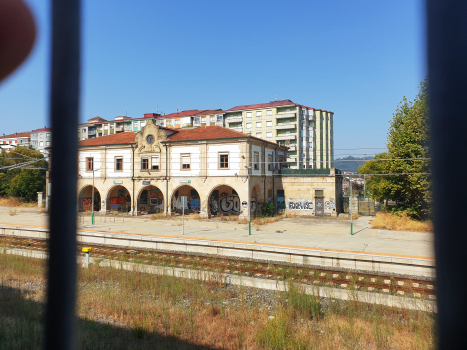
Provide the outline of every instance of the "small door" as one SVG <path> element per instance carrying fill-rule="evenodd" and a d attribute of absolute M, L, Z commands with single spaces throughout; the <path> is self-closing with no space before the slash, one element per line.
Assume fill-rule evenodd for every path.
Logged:
<path fill-rule="evenodd" d="M 315 216 L 324 216 L 324 197 L 315 197 Z"/>

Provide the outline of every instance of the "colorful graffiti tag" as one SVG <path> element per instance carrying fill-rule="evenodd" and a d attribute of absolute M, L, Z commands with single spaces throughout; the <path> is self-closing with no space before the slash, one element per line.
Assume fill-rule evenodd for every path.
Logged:
<path fill-rule="evenodd" d="M 81 200 L 81 204 L 82 210 L 91 210 L 92 208 L 92 199 L 90 198 L 88 199 L 83 199 Z"/>
<path fill-rule="evenodd" d="M 187 196 L 188 198 L 185 208 L 184 208 L 186 213 L 193 212 L 199 212 L 201 208 L 201 203 L 198 192 L 196 190 L 192 189 L 191 188 L 190 195 L 191 196 Z M 173 210 L 181 212 L 182 208 L 181 201 L 181 196 L 179 195 L 179 191 L 176 191 L 172 203 Z"/>

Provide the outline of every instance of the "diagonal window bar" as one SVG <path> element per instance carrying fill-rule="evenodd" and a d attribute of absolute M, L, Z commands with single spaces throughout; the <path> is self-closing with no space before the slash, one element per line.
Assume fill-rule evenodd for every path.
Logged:
<path fill-rule="evenodd" d="M 78 119 L 80 81 L 80 0 L 52 0 L 52 49 L 50 101 L 50 110 L 52 134 L 51 180 L 52 184 L 49 224 L 50 229 L 49 250 L 45 342 L 46 349 L 74 349 L 76 345 L 75 317 L 77 261 L 76 254 L 76 234 L 77 224 L 76 217 L 78 160 L 77 155 L 77 149 L 78 143 L 76 135 Z"/>

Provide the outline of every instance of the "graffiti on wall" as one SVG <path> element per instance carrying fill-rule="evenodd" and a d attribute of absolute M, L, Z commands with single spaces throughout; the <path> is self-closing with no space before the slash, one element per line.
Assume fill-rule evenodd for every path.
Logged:
<path fill-rule="evenodd" d="M 291 199 L 289 200 L 288 201 L 288 209 L 291 210 L 313 210 L 313 202 L 308 200 L 303 199 L 297 200 Z"/>
<path fill-rule="evenodd" d="M 335 204 L 334 199 L 329 200 L 331 201 L 326 201 L 325 204 L 324 209 L 325 215 L 330 215 L 331 211 L 335 208 Z"/>
<path fill-rule="evenodd" d="M 240 199 L 237 194 L 232 196 L 225 196 L 221 197 L 219 204 L 220 209 L 221 213 L 226 214 L 231 213 L 233 214 L 240 213 L 241 208 L 240 210 L 241 205 L 240 203 Z"/>
<path fill-rule="evenodd" d="M 277 203 L 277 209 L 284 210 L 286 208 L 285 197 L 277 197 L 276 201 Z"/>
<path fill-rule="evenodd" d="M 129 194 L 125 196 L 125 193 L 122 194 L 119 189 L 119 196 L 110 198 L 110 209 L 114 209 L 123 211 L 127 209 L 128 211 L 131 206 L 131 198 Z"/>
<path fill-rule="evenodd" d="M 191 189 L 190 196 L 187 196 L 187 201 L 185 207 L 185 212 L 199 212 L 201 208 L 201 202 L 197 191 L 193 189 Z M 182 211 L 181 197 L 178 190 L 176 192 L 173 199 L 172 204 L 174 211 Z"/>
<path fill-rule="evenodd" d="M 88 199 L 83 199 L 81 200 L 81 204 L 82 210 L 91 210 L 92 208 L 92 199 L 90 198 Z"/>

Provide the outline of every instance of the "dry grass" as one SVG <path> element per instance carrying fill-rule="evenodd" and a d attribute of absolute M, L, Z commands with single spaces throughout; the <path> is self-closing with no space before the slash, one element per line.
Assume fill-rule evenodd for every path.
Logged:
<path fill-rule="evenodd" d="M 155 214 L 152 214 L 150 217 L 151 220 L 164 220 L 171 219 L 171 217 L 167 215 L 166 215 L 163 213 L 159 213 Z"/>
<path fill-rule="evenodd" d="M 369 223 L 375 228 L 381 229 L 396 230 L 404 231 L 427 232 L 433 232 L 433 225 L 431 221 L 421 221 L 415 220 L 411 218 L 405 213 L 399 216 L 399 215 L 387 213 L 377 213 L 374 219 Z"/>
<path fill-rule="evenodd" d="M 252 219 L 251 224 L 259 226 L 271 223 L 274 223 L 281 220 L 281 217 L 276 217 L 257 217 Z M 238 219 L 238 224 L 248 224 L 248 219 L 244 218 L 242 219 Z"/>
<path fill-rule="evenodd" d="M 350 214 L 344 213 L 342 213 L 338 215 L 338 219 L 343 220 L 350 220 Z M 357 213 L 355 211 L 352 215 L 352 219 L 355 220 L 359 218 L 361 216 Z"/>
<path fill-rule="evenodd" d="M 0 206 L 15 207 L 29 207 L 33 208 L 34 207 L 38 207 L 38 206 L 37 202 L 25 202 L 18 198 L 12 197 L 7 197 L 9 198 L 4 197 L 0 197 Z"/>
<path fill-rule="evenodd" d="M 16 209 L 9 209 L 9 215 L 12 216 L 16 215 L 17 211 Z"/>
<path fill-rule="evenodd" d="M 300 288 L 290 285 L 287 292 L 274 294 L 266 299 L 255 297 L 252 289 L 237 287 L 233 288 L 215 281 L 200 281 L 174 278 L 168 275 L 157 276 L 131 271 L 91 266 L 80 271 L 78 284 L 79 296 L 77 311 L 79 318 L 78 348 L 84 349 L 205 349 L 429 349 L 434 347 L 434 314 L 357 303 L 325 301 L 316 296 L 304 294 Z M 0 272 L 2 284 L 0 291 L 0 301 L 2 308 L 0 315 L 0 339 L 2 348 L 41 349 L 43 340 L 43 306 L 45 294 L 45 261 L 0 254 Z"/>

